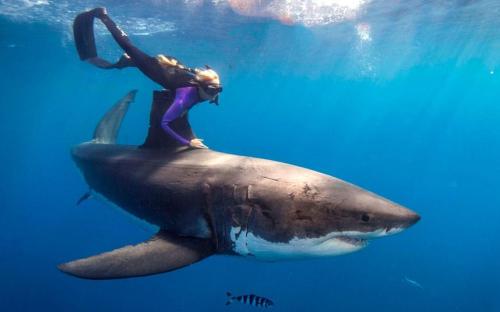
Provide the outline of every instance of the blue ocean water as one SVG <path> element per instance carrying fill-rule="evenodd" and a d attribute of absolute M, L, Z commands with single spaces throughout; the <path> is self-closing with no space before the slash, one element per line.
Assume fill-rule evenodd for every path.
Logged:
<path fill-rule="evenodd" d="M 500 311 L 499 221 L 500 129 L 500 42 L 499 1 L 295 1 L 300 5 L 287 7 L 287 1 L 262 1 L 267 7 L 243 11 L 237 1 L 97 1 L 1 0 L 0 7 L 0 131 L 2 139 L 0 198 L 0 311 L 252 311 L 254 307 L 233 305 L 225 308 L 225 292 L 254 293 L 274 299 L 276 311 Z M 75 201 L 88 189 L 68 153 L 71 146 L 90 139 L 98 119 L 112 104 L 132 88 L 139 91 L 120 132 L 120 143 L 140 144 L 145 137 L 152 92 L 160 88 L 134 69 L 104 72 L 78 60 L 71 37 L 70 22 L 77 12 L 99 5 L 105 5 L 137 45 L 152 54 L 162 53 L 174 55 L 190 66 L 209 64 L 219 72 L 224 86 L 220 107 L 201 103 L 189 115 L 195 131 L 213 149 L 231 153 L 261 157 L 299 165 L 339 177 L 416 210 L 423 219 L 406 232 L 376 241 L 360 252 L 334 258 L 268 263 L 233 257 L 216 256 L 172 273 L 133 279 L 106 281 L 81 280 L 59 273 L 56 264 L 142 241 L 153 235 L 148 228 L 96 199 L 75 208 Z M 97 29 L 100 53 L 113 60 L 121 53 L 102 27 Z M 421 284 L 422 289 L 405 281 L 405 277 Z"/>

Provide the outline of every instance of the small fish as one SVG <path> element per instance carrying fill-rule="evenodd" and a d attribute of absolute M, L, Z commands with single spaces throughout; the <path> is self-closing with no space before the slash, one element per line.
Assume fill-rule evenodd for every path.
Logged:
<path fill-rule="evenodd" d="M 226 304 L 227 305 L 231 304 L 233 301 L 237 301 L 241 303 L 258 307 L 266 308 L 270 307 L 274 305 L 273 301 L 269 299 L 252 294 L 248 295 L 233 296 L 230 292 L 227 292 L 226 294 L 228 298 Z"/>
<path fill-rule="evenodd" d="M 423 289 L 423 286 L 421 284 L 414 280 L 407 278 L 409 277 L 404 276 L 403 281 L 404 281 L 410 285 L 417 288 Z"/>
<path fill-rule="evenodd" d="M 91 191 L 89 191 L 87 192 L 81 196 L 79 200 L 77 201 L 76 206 L 78 206 L 83 202 L 88 199 L 92 197 L 92 195 Z"/>

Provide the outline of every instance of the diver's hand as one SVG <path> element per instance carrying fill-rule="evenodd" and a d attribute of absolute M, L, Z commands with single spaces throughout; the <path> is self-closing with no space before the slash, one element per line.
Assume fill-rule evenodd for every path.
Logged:
<path fill-rule="evenodd" d="M 107 11 L 106 8 L 102 7 L 99 7 L 92 10 L 91 11 L 94 17 L 101 18 L 106 16 L 107 15 Z"/>
<path fill-rule="evenodd" d="M 204 140 L 195 138 L 196 139 L 192 139 L 189 144 L 191 148 L 192 147 L 194 148 L 198 148 L 202 149 L 203 148 L 208 149 L 208 146 L 207 146 L 201 142 Z"/>

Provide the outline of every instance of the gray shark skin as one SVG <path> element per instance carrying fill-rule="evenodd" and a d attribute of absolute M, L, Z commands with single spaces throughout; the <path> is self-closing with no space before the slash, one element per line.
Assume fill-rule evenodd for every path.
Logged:
<path fill-rule="evenodd" d="M 160 228 L 159 233 L 147 242 L 64 264 L 59 267 L 62 271 L 82 278 L 103 279 L 139 276 L 171 271 L 193 263 L 214 254 L 239 255 L 265 260 L 277 260 L 340 255 L 362 249 L 371 239 L 399 232 L 416 223 L 421 218 L 412 211 L 372 193 L 336 178 L 318 172 L 284 163 L 263 159 L 228 154 L 206 149 L 194 149 L 183 147 L 161 148 L 148 148 L 111 144 L 99 144 L 95 138 L 92 142 L 80 144 L 72 149 L 72 156 L 90 188 L 133 215 Z M 111 128 L 122 118 L 110 118 Z"/>

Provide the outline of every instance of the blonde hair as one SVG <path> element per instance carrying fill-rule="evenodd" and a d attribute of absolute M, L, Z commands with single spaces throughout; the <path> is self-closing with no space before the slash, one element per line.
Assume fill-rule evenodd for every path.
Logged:
<path fill-rule="evenodd" d="M 219 76 L 214 70 L 210 69 L 202 69 L 204 70 L 197 69 L 195 79 L 200 82 L 212 84 L 220 84 L 220 81 Z"/>
<path fill-rule="evenodd" d="M 199 82 L 210 84 L 215 84 L 219 85 L 220 83 L 219 75 L 215 71 L 210 68 L 204 69 L 198 69 L 198 68 L 194 70 L 195 74 L 195 80 Z M 167 57 L 162 54 L 157 54 L 156 59 L 163 65 L 172 66 L 180 68 L 186 68 L 178 60 L 172 57 Z"/>
<path fill-rule="evenodd" d="M 156 56 L 156 58 L 161 64 L 169 66 L 173 66 L 181 68 L 185 68 L 184 67 L 181 63 L 179 63 L 177 59 L 173 58 L 166 57 L 165 55 L 161 54 L 160 54 Z"/>

